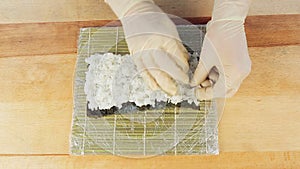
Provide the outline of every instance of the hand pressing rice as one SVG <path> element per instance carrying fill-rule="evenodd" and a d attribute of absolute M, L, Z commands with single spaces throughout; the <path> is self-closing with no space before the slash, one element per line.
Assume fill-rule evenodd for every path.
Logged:
<path fill-rule="evenodd" d="M 199 105 L 198 101 L 194 94 L 194 89 L 189 87 L 188 85 L 179 84 L 178 89 L 179 92 L 174 96 L 170 96 L 159 90 L 154 91 L 149 88 L 140 75 L 130 55 L 115 55 L 111 53 L 104 54 L 96 54 L 86 58 L 86 62 L 89 64 L 88 71 L 86 74 L 86 81 L 84 89 L 87 96 L 88 106 L 90 110 L 103 109 L 109 109 L 115 106 L 116 107 L 121 108 L 123 103 L 132 102 L 139 106 L 149 105 L 154 106 L 156 101 L 169 102 L 175 104 L 185 101 Z M 190 64 L 191 68 L 195 67 L 198 62 L 195 58 Z"/>

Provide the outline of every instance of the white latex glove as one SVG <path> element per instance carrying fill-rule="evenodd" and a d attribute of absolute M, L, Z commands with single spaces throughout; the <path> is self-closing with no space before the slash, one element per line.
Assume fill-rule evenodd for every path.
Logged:
<path fill-rule="evenodd" d="M 191 86 L 197 86 L 195 93 L 198 99 L 202 100 L 206 99 L 231 97 L 236 93 L 242 82 L 248 75 L 251 69 L 251 63 L 248 52 L 246 38 L 244 28 L 244 23 L 250 4 L 250 0 L 215 0 L 215 2 L 211 21 L 207 24 L 207 33 L 205 36 L 198 66 L 191 81 Z"/>
<path fill-rule="evenodd" d="M 156 6 L 152 0 L 105 0 L 110 6 L 121 21 L 122 23 L 126 39 L 130 53 L 134 56 L 134 61 L 140 73 L 150 88 L 154 90 L 161 89 L 169 95 L 175 95 L 177 91 L 177 86 L 176 81 L 179 81 L 188 84 L 189 80 L 187 73 L 189 69 L 188 60 L 188 53 L 182 44 L 175 25 L 163 11 L 157 6 Z"/>

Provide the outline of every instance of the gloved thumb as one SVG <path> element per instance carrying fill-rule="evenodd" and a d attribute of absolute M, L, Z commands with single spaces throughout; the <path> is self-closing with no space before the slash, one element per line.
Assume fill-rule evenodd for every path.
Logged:
<path fill-rule="evenodd" d="M 203 44 L 202 51 L 201 51 L 199 63 L 195 71 L 191 81 L 190 84 L 193 87 L 200 85 L 200 84 L 206 80 L 207 80 L 209 73 L 213 67 L 217 67 L 217 69 L 219 69 L 221 64 L 217 53 L 212 43 L 206 35 L 204 39 Z"/>
<path fill-rule="evenodd" d="M 208 68 L 204 64 L 202 60 L 200 60 L 198 65 L 195 71 L 191 81 L 190 84 L 193 88 L 194 87 L 199 85 L 207 79 L 209 71 Z"/>

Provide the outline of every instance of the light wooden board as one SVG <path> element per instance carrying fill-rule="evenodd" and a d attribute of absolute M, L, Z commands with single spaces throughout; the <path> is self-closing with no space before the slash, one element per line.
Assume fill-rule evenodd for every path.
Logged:
<path fill-rule="evenodd" d="M 225 112 L 219 128 L 220 135 L 219 139 L 221 144 L 221 151 L 241 151 L 245 150 L 252 151 L 269 151 L 282 150 L 287 151 L 296 150 L 300 150 L 300 134 L 298 126 L 300 126 L 300 107 L 299 103 L 300 99 L 300 79 L 297 75 L 300 70 L 300 46 L 290 46 L 288 47 L 264 48 L 250 48 L 250 54 L 252 61 L 252 70 L 250 75 L 244 82 L 235 97 L 228 99 L 225 108 Z"/>
<path fill-rule="evenodd" d="M 149 169 L 157 168 L 164 169 L 180 169 L 184 168 L 191 169 L 228 169 L 226 168 L 235 169 L 298 169 L 300 166 L 300 152 L 246 152 L 242 153 L 222 153 L 217 156 L 165 156 L 142 159 L 134 159 L 111 156 L 88 156 L 84 157 L 56 156 L 0 156 L 0 169 L 9 169 L 24 168 L 41 169 L 39 168 L 48 169 L 89 169 L 93 168 L 108 169 Z"/>
<path fill-rule="evenodd" d="M 53 1 L 45 0 L 1 0 L 0 7 L 0 23 L 21 23 L 44 22 L 58 22 L 75 21 L 98 20 L 106 20 L 117 19 L 109 7 L 105 4 L 103 0 L 51 0 Z M 197 17 L 210 16 L 213 8 L 213 0 L 155 0 L 156 4 L 160 6 L 164 11 L 181 17 Z M 287 14 L 299 14 L 300 12 L 299 0 L 284 0 L 286 1 L 278 0 L 253 0 L 252 5 L 249 11 L 249 15 L 264 15 Z"/>
<path fill-rule="evenodd" d="M 72 107 L 72 79 L 75 63 L 76 54 L 71 54 L 67 55 L 49 55 L 26 57 L 14 57 L 0 58 L 0 87 L 1 91 L 0 100 L 0 154 L 68 154 L 68 141 L 70 132 Z M 300 70 L 300 58 L 299 56 L 300 46 L 284 46 L 286 47 L 250 48 L 250 53 L 253 63 L 253 69 L 249 77 L 246 79 L 238 93 L 235 97 L 227 101 L 224 115 L 221 121 L 219 129 L 220 148 L 221 152 L 230 152 L 235 151 L 239 152 L 252 151 L 300 151 L 300 135 L 299 131 L 300 125 L 300 107 L 299 103 L 300 97 L 300 79 L 297 78 Z"/>
<path fill-rule="evenodd" d="M 0 57 L 17 56 L 48 55 L 51 54 L 77 53 L 77 40 L 80 27 L 101 26 L 111 22 L 110 21 L 100 20 L 98 21 L 74 22 L 44 23 L 14 24 L 0 24 L 0 32 L 1 36 L 0 41 Z M 250 16 L 246 21 L 246 32 L 248 40 L 248 45 L 252 47 L 287 45 L 293 45 L 300 44 L 300 14 L 298 15 L 285 15 L 263 16 Z M 207 22 L 209 18 L 189 18 L 194 24 L 199 24 Z"/>
<path fill-rule="evenodd" d="M 72 107 L 72 79 L 76 55 L 76 43 L 79 27 L 86 26 L 98 26 L 116 18 L 108 6 L 104 4 L 102 0 L 2 0 L 0 4 L 0 57 L 11 56 L 10 58 L 0 58 L 0 155 L 0 169 L 31 168 L 153 168 L 241 168 L 246 169 L 259 168 L 268 168 L 273 169 L 280 168 L 300 168 L 299 131 L 300 108 L 298 103 L 300 99 L 299 88 L 299 41 L 299 15 L 285 15 L 289 14 L 300 14 L 299 0 L 253 0 L 249 13 L 254 19 L 246 23 L 248 41 L 250 46 L 298 45 L 294 46 L 259 48 L 250 48 L 253 65 L 252 73 L 244 83 L 236 96 L 227 101 L 224 115 L 220 125 L 220 140 L 221 156 L 169 156 L 138 160 L 108 156 L 71 157 L 67 155 L 69 150 L 69 137 Z M 199 22 L 199 17 L 206 22 L 209 18 L 213 4 L 213 0 L 154 0 L 165 12 L 184 17 L 192 17 L 195 23 Z M 257 17 L 252 15 L 279 15 L 277 16 L 261 16 Z"/>
<path fill-rule="evenodd" d="M 75 61 L 75 55 L 54 55 L 52 56 L 38 56 L 30 58 L 24 57 L 17 57 L 0 60 L 0 76 L 1 82 L 0 87 L 1 91 L 0 100 L 0 154 L 7 153 L 17 154 L 38 153 L 55 154 L 68 153 L 68 136 L 70 132 L 72 114 L 72 84 Z"/>

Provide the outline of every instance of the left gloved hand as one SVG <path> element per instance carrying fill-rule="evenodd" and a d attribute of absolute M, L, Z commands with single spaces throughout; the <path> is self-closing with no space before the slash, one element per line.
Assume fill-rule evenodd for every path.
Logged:
<path fill-rule="evenodd" d="M 174 95 L 178 92 L 176 80 L 186 84 L 190 83 L 187 73 L 189 69 L 188 60 L 188 53 L 182 44 L 175 25 L 165 13 L 157 6 L 156 6 L 152 0 L 105 0 L 110 6 L 119 18 L 121 20 L 129 49 L 134 58 L 134 61 L 143 78 L 150 88 L 154 90 L 160 89 L 170 95 Z"/>

